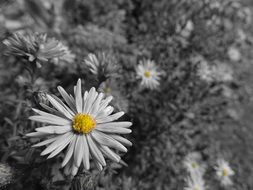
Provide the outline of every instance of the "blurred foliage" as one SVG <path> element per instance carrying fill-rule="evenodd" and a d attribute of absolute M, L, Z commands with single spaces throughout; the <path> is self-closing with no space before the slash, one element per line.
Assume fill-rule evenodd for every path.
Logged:
<path fill-rule="evenodd" d="M 101 1 L 97 0 L 35 0 L 5 0 L 0 5 L 0 38 L 2 42 L 15 33 L 26 35 L 33 33 L 46 33 L 66 46 L 73 55 L 71 61 L 50 59 L 39 68 L 34 68 L 32 73 L 23 65 L 25 61 L 14 55 L 6 55 L 6 47 L 0 42 L 0 124 L 0 156 L 1 162 L 10 164 L 15 174 L 10 183 L 4 186 L 5 189 L 60 189 L 95 189 L 99 190 L 108 189 L 139 190 L 143 189 L 170 190 L 184 189 L 186 174 L 182 163 L 185 156 L 192 151 L 201 153 L 204 161 L 209 167 L 206 176 L 206 182 L 210 189 L 222 189 L 214 176 L 213 167 L 218 157 L 224 157 L 235 171 L 234 186 L 229 189 L 249 190 L 253 188 L 252 174 L 253 170 L 253 134 L 252 123 L 253 99 L 252 32 L 252 2 L 232 0 L 130 0 L 126 1 L 120 0 Z M 28 139 L 25 134 L 32 131 L 38 124 L 28 121 L 32 107 L 40 107 L 40 102 L 47 103 L 45 93 L 56 93 L 56 86 L 61 85 L 70 92 L 73 85 L 78 78 L 85 80 L 85 90 L 93 86 L 108 94 L 114 95 L 115 99 L 113 103 L 116 108 L 125 111 L 129 120 L 133 121 L 131 140 L 133 145 L 120 164 L 111 163 L 101 172 L 94 170 L 81 172 L 73 179 L 64 175 L 59 165 L 62 159 L 61 155 L 56 159 L 47 159 L 39 155 L 41 151 L 31 148 L 31 144 L 38 139 Z M 120 67 L 115 78 L 109 78 L 102 81 L 91 73 L 84 63 L 84 59 L 91 53 L 97 53 L 102 51 L 112 54 L 114 60 Z M 144 58 L 152 59 L 166 73 L 160 82 L 160 88 L 153 91 L 141 88 L 140 83 L 136 78 L 135 69 L 138 62 Z M 212 68 L 216 75 L 209 80 L 205 75 L 211 73 L 207 70 L 200 70 L 201 65 L 204 69 Z M 228 53 L 231 48 L 235 49 L 232 53 Z"/>

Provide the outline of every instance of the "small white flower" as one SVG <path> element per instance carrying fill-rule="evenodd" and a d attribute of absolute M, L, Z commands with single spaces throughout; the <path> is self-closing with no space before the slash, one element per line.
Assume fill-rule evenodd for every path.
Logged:
<path fill-rule="evenodd" d="M 88 54 L 87 58 L 84 59 L 84 62 L 91 72 L 99 77 L 105 77 L 105 79 L 110 77 L 113 76 L 117 75 L 120 69 L 118 64 L 116 64 L 116 60 L 114 56 L 109 53 L 99 52 L 96 54 L 91 54 L 93 53 Z"/>
<path fill-rule="evenodd" d="M 150 60 L 146 60 L 144 61 L 140 61 L 140 62 L 136 69 L 137 77 L 138 79 L 139 77 L 142 81 L 141 80 L 141 85 L 146 88 L 152 89 L 152 90 L 157 88 L 160 84 L 159 81 L 162 74 L 162 72 L 160 71 L 158 71 L 158 69 L 154 62 Z"/>
<path fill-rule="evenodd" d="M 200 59 L 199 59 L 198 63 L 199 61 L 199 63 L 197 71 L 197 75 L 203 80 L 208 82 L 212 82 L 214 79 L 213 74 L 213 70 L 212 66 L 209 65 L 207 61 L 203 58 L 202 58 Z"/>
<path fill-rule="evenodd" d="M 192 177 L 193 176 L 197 175 L 201 176 L 203 175 L 205 171 L 205 167 L 202 163 L 202 158 L 200 154 L 201 153 L 195 152 L 191 152 L 193 153 L 189 153 L 185 158 L 184 162 L 183 162 L 185 167 Z"/>
<path fill-rule="evenodd" d="M 233 72 L 232 68 L 228 65 L 224 63 L 217 62 L 217 65 L 213 66 L 212 71 L 213 69 L 213 76 L 216 81 L 221 82 L 229 82 L 233 80 Z"/>
<path fill-rule="evenodd" d="M 180 34 L 181 36 L 185 38 L 189 38 L 191 36 L 192 32 L 194 29 L 194 23 L 190 20 L 187 21 L 187 22 L 182 25 L 178 24 L 180 25 L 177 25 L 176 32 Z"/>
<path fill-rule="evenodd" d="M 204 179 L 200 176 L 194 176 L 196 177 L 191 177 L 187 178 L 187 186 L 183 189 L 186 190 L 205 190 L 206 188 Z"/>
<path fill-rule="evenodd" d="M 223 159 L 219 159 L 218 161 L 217 159 L 217 166 L 215 167 L 216 173 L 217 176 L 223 186 L 228 186 L 233 184 L 232 180 L 231 179 L 231 175 L 232 177 L 235 173 L 234 172 L 229 165 L 229 163 Z"/>
<path fill-rule="evenodd" d="M 66 104 L 54 95 L 47 95 L 48 100 L 54 106 L 52 108 L 44 104 L 40 104 L 47 112 L 35 109 L 33 110 L 40 115 L 32 116 L 28 119 L 49 124 L 46 126 L 35 128 L 36 132 L 27 134 L 27 136 L 34 137 L 44 137 L 48 139 L 34 145 L 32 147 L 38 147 L 47 145 L 47 148 L 40 154 L 43 155 L 49 154 L 48 158 L 54 157 L 60 153 L 66 148 L 65 156 L 62 163 L 62 167 L 65 167 L 65 173 L 75 175 L 82 162 L 86 170 L 90 170 L 90 157 L 94 160 L 95 165 L 101 170 L 106 164 L 104 156 L 114 161 L 119 162 L 121 157 L 111 149 L 127 152 L 127 148 L 123 145 L 130 146 L 131 142 L 119 135 L 131 133 L 130 127 L 133 123 L 123 121 L 117 122 L 113 122 L 125 114 L 123 112 L 119 112 L 112 114 L 114 110 L 113 106 L 107 105 L 112 101 L 112 96 L 105 98 L 103 93 L 97 93 L 94 87 L 82 94 L 81 85 L 81 80 L 79 79 L 76 86 L 74 88 L 74 97 L 66 92 L 62 87 L 57 87 Z"/>
<path fill-rule="evenodd" d="M 241 53 L 240 52 L 237 48 L 232 46 L 232 47 L 229 48 L 227 53 L 230 60 L 236 62 L 240 60 L 241 58 Z"/>

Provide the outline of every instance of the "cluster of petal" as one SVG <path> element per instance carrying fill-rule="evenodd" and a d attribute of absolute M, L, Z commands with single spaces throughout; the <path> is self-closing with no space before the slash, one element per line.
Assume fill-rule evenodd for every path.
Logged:
<path fill-rule="evenodd" d="M 57 57 L 63 56 L 65 53 L 65 51 L 61 43 L 53 38 L 48 38 L 46 34 L 22 35 L 24 34 L 15 33 L 14 35 L 3 41 L 7 48 L 7 54 L 26 58 L 28 60 L 31 62 L 36 61 L 38 67 L 41 67 L 40 63 L 44 61 L 48 61 L 50 59 Z"/>
<path fill-rule="evenodd" d="M 31 120 L 48 124 L 47 126 L 36 128 L 36 132 L 27 134 L 26 136 L 48 138 L 45 140 L 33 146 L 36 147 L 47 145 L 47 148 L 40 154 L 43 155 L 49 154 L 48 158 L 52 158 L 61 152 L 66 148 L 65 154 L 62 165 L 66 174 L 76 175 L 79 167 L 82 163 L 86 170 L 90 170 L 90 159 L 93 159 L 95 165 L 101 170 L 106 164 L 105 157 L 106 157 L 116 162 L 120 162 L 120 156 L 111 149 L 114 149 L 120 151 L 127 152 L 127 148 L 124 146 L 130 146 L 132 145 L 130 141 L 120 135 L 131 133 L 130 127 L 133 123 L 124 121 L 114 122 L 119 118 L 124 115 L 124 112 L 118 112 L 113 114 L 114 108 L 108 104 L 112 101 L 112 96 L 105 98 L 103 93 L 98 93 L 93 87 L 89 91 L 85 91 L 82 95 L 81 84 L 80 78 L 74 88 L 74 97 L 66 92 L 62 87 L 58 87 L 58 89 L 65 102 L 65 103 L 55 96 L 53 95 L 47 95 L 48 100 L 52 104 L 53 108 L 43 104 L 40 105 L 48 111 L 46 112 L 35 109 L 33 109 L 38 115 L 29 117 Z M 87 114 L 95 120 L 96 124 L 95 128 L 90 133 L 77 133 L 74 129 L 73 122 L 77 114 Z"/>
<path fill-rule="evenodd" d="M 102 77 L 100 76 L 107 78 L 111 76 L 115 75 L 118 73 L 119 67 L 116 63 L 116 61 L 114 57 L 110 54 L 108 53 L 100 52 L 96 54 L 94 54 L 90 53 L 84 60 L 85 65 L 86 65 L 93 74 L 99 76 L 97 77 Z"/>
<path fill-rule="evenodd" d="M 152 89 L 150 90 L 157 89 L 160 84 L 159 82 L 162 74 L 162 72 L 158 70 L 158 68 L 153 61 L 149 60 L 145 60 L 140 62 L 136 69 L 137 77 L 141 79 L 141 86 L 143 86 L 145 88 Z"/>
<path fill-rule="evenodd" d="M 216 173 L 217 176 L 223 186 L 229 186 L 233 184 L 232 179 L 231 181 L 231 176 L 233 176 L 235 174 L 233 170 L 231 168 L 228 162 L 223 159 L 218 159 L 217 162 L 217 166 L 215 167 Z"/>

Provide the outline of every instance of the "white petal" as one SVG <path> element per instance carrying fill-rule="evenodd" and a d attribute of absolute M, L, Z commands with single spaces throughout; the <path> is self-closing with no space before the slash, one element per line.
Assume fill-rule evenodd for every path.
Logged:
<path fill-rule="evenodd" d="M 51 96 L 62 106 L 69 112 L 71 116 L 74 116 L 76 112 L 77 111 L 72 111 L 63 101 L 56 96 L 52 94 Z"/>
<path fill-rule="evenodd" d="M 71 141 L 73 139 L 73 135 L 72 137 L 63 142 L 61 145 L 52 152 L 51 153 L 47 158 L 48 159 L 53 157 L 60 153 Z"/>
<path fill-rule="evenodd" d="M 29 117 L 29 119 L 35 121 L 45 123 L 59 125 L 70 125 L 71 123 L 71 121 L 57 116 L 52 115 L 51 117 L 39 116 L 33 116 Z"/>
<path fill-rule="evenodd" d="M 74 176 L 76 175 L 78 171 L 78 167 L 77 167 L 74 165 L 72 165 L 71 175 Z"/>
<path fill-rule="evenodd" d="M 128 140 L 126 138 L 122 138 L 124 137 L 118 135 L 114 135 L 110 134 L 111 137 L 120 142 L 124 145 L 128 146 L 132 146 L 132 143 Z"/>
<path fill-rule="evenodd" d="M 48 133 L 36 132 L 32 132 L 25 135 L 28 137 L 39 137 L 48 136 Z"/>
<path fill-rule="evenodd" d="M 82 105 L 83 101 L 82 103 L 82 98 L 81 83 L 81 79 L 78 79 L 77 83 L 75 96 L 76 104 L 77 111 L 78 113 L 82 113 L 82 107 L 83 107 Z"/>
<path fill-rule="evenodd" d="M 104 95 L 103 93 L 100 93 L 94 103 L 91 108 L 90 114 L 94 116 L 95 118 L 96 116 L 96 115 L 98 112 L 99 106 L 102 99 Z"/>
<path fill-rule="evenodd" d="M 70 143 L 66 152 L 66 154 L 62 163 L 62 167 L 64 167 L 69 161 L 73 154 L 76 142 L 77 136 L 78 135 L 74 135 L 73 139 Z"/>
<path fill-rule="evenodd" d="M 83 112 L 85 113 L 89 113 L 91 107 L 93 103 L 96 98 L 96 95 L 97 93 L 94 87 L 93 86 L 90 90 L 88 95 L 84 104 L 85 104 L 84 107 Z"/>
<path fill-rule="evenodd" d="M 94 162 L 97 168 L 101 171 L 103 170 L 103 166 L 96 160 L 94 160 Z"/>
<path fill-rule="evenodd" d="M 108 97 L 102 101 L 101 102 L 100 108 L 99 111 L 105 108 L 106 108 L 107 105 L 112 101 L 113 97 L 111 96 Z"/>
<path fill-rule="evenodd" d="M 101 149 L 104 154 L 110 159 L 116 162 L 119 162 L 121 158 L 119 157 L 121 156 L 119 156 L 109 148 L 107 146 L 101 145 Z"/>
<path fill-rule="evenodd" d="M 81 163 L 83 156 L 84 152 L 82 151 L 84 151 L 83 146 L 83 141 L 81 137 L 83 136 L 79 135 L 77 137 L 74 153 L 74 162 L 76 167 L 79 167 Z"/>
<path fill-rule="evenodd" d="M 96 118 L 97 123 L 103 123 L 110 122 L 116 120 L 125 114 L 123 113 L 125 112 L 119 112 L 117 113 L 116 113 L 112 115 L 105 117 L 97 119 Z"/>
<path fill-rule="evenodd" d="M 106 163 L 104 157 L 101 152 L 98 148 L 97 146 L 90 136 L 91 135 L 86 135 L 87 137 L 87 141 L 92 155 L 98 162 L 104 166 L 106 165 Z"/>
<path fill-rule="evenodd" d="M 107 106 L 106 108 L 101 110 L 98 112 L 97 113 L 96 117 L 94 118 L 98 119 L 102 118 L 107 117 L 114 111 L 114 108 L 111 106 Z"/>
<path fill-rule="evenodd" d="M 66 105 L 64 106 L 59 103 L 56 99 L 49 95 L 47 95 L 47 97 L 51 104 L 60 112 L 68 118 L 71 119 L 73 118 L 73 114 L 71 112 L 70 114 L 70 110 L 72 112 L 71 110 L 66 109 Z"/>
<path fill-rule="evenodd" d="M 58 86 L 58 90 L 65 101 L 75 114 L 76 111 L 76 109 L 75 105 L 70 97 L 64 89 L 60 86 Z"/>
<path fill-rule="evenodd" d="M 133 124 L 130 122 L 110 122 L 108 123 L 102 123 L 97 125 L 100 127 L 116 127 L 117 128 L 118 127 L 127 128 L 131 126 Z"/>
<path fill-rule="evenodd" d="M 107 133 L 111 133 L 124 134 L 128 134 L 132 132 L 132 130 L 127 128 L 117 127 L 111 126 L 101 127 L 100 124 L 96 126 L 96 130 L 101 131 Z"/>
<path fill-rule="evenodd" d="M 111 147 L 124 152 L 127 152 L 127 148 L 124 146 L 122 144 L 111 137 L 110 136 L 95 130 L 91 132 L 91 134 L 94 139 L 100 144 Z"/>
<path fill-rule="evenodd" d="M 71 125 L 68 125 L 64 126 L 47 126 L 34 129 L 39 132 L 42 132 L 52 134 L 60 134 L 68 132 L 72 130 L 72 126 Z"/>
<path fill-rule="evenodd" d="M 73 134 L 74 133 L 71 132 L 67 133 L 63 135 L 59 135 L 57 140 L 55 141 L 46 148 L 41 154 L 41 155 L 45 155 L 48 154 L 57 148 L 63 143 L 73 136 Z"/>
<path fill-rule="evenodd" d="M 46 145 L 51 143 L 58 139 L 58 135 L 57 137 L 54 137 L 43 141 L 39 143 L 33 145 L 32 147 L 37 147 Z"/>
<path fill-rule="evenodd" d="M 89 170 L 90 168 L 89 155 L 90 157 L 89 149 L 87 141 L 87 139 L 86 135 L 83 135 L 83 146 L 84 152 L 83 159 L 83 163 L 86 170 Z"/>

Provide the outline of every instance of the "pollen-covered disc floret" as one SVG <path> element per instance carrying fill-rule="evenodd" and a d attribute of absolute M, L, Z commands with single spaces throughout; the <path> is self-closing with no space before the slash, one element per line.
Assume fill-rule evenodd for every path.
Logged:
<path fill-rule="evenodd" d="M 90 159 L 92 159 L 95 166 L 101 170 L 106 164 L 105 158 L 111 159 L 112 161 L 119 162 L 121 158 L 114 150 L 127 152 L 126 146 L 132 146 L 131 142 L 121 136 L 121 134 L 127 134 L 132 132 L 129 128 L 132 124 L 131 122 L 122 121 L 116 122 L 117 119 L 124 115 L 124 112 L 119 112 L 113 113 L 114 108 L 108 104 L 112 101 L 112 96 L 107 97 L 102 93 L 98 93 L 93 87 L 89 91 L 85 91 L 82 95 L 81 84 L 80 78 L 74 88 L 74 96 L 68 94 L 62 87 L 58 87 L 58 89 L 65 102 L 53 95 L 47 95 L 47 99 L 51 103 L 52 107 L 42 104 L 40 105 L 47 111 L 44 111 L 33 109 L 39 115 L 31 116 L 30 119 L 39 122 L 45 123 L 48 125 L 42 127 L 36 128 L 36 132 L 29 133 L 27 136 L 45 138 L 47 139 L 34 145 L 34 147 L 47 146 L 41 155 L 45 155 L 49 154 L 48 158 L 51 158 L 64 151 L 65 155 L 63 160 L 62 165 L 66 174 L 76 175 L 77 171 L 82 163 L 85 169 L 90 170 Z"/>
<path fill-rule="evenodd" d="M 87 134 L 91 132 L 96 126 L 96 122 L 93 117 L 87 114 L 78 114 L 74 117 L 73 124 L 73 128 L 76 132 L 81 133 Z"/>

